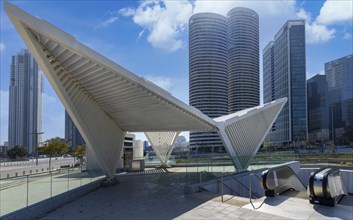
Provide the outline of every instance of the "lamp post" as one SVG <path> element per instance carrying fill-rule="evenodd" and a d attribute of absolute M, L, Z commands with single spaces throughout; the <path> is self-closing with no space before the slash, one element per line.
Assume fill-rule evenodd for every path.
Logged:
<path fill-rule="evenodd" d="M 37 136 L 35 136 L 37 141 L 37 145 L 35 149 L 36 153 L 35 151 L 36 157 L 36 166 L 38 166 L 38 149 L 39 147 L 38 136 L 45 133 L 43 132 L 36 132 L 38 131 L 31 133 L 29 133 Z"/>
<path fill-rule="evenodd" d="M 66 143 L 67 143 L 69 148 L 72 149 L 73 149 L 73 148 L 72 144 L 73 146 L 72 142 L 71 145 L 70 143 L 72 140 L 72 138 L 67 138 L 69 139 L 65 139 Z M 73 153 L 74 155 L 73 154 L 74 162 L 74 167 L 75 165 L 75 153 Z"/>

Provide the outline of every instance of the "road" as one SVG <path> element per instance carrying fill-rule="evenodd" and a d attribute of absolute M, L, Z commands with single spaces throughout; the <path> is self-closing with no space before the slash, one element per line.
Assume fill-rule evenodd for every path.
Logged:
<path fill-rule="evenodd" d="M 42 158 L 38 160 L 38 166 L 36 166 L 35 158 L 28 161 L 10 162 L 6 162 L 0 163 L 0 179 L 8 178 L 11 177 L 20 176 L 28 174 L 31 174 L 45 172 L 49 171 L 49 159 L 47 158 Z M 52 169 L 57 169 L 61 167 L 61 166 L 74 165 L 74 158 L 66 158 L 58 157 L 56 158 L 52 158 Z"/>

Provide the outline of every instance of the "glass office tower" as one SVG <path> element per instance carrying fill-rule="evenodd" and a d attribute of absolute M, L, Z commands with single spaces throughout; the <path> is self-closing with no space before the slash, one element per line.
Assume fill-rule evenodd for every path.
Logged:
<path fill-rule="evenodd" d="M 65 138 L 68 143 L 69 147 L 75 147 L 79 145 L 84 145 L 85 143 L 85 142 L 83 138 L 66 110 L 65 112 Z"/>
<path fill-rule="evenodd" d="M 307 114 L 306 91 L 306 69 L 305 36 L 305 20 L 289 20 L 284 25 L 277 33 L 274 38 L 263 50 L 263 75 L 264 101 L 265 103 L 283 97 L 287 97 L 288 101 L 279 115 L 266 139 L 266 143 L 283 146 L 298 145 L 302 145 L 307 139 Z"/>
<path fill-rule="evenodd" d="M 28 155 L 34 153 L 36 148 L 41 141 L 41 137 L 42 125 L 41 127 L 42 119 L 42 98 L 43 88 L 42 75 L 34 58 L 27 49 L 23 49 L 12 57 L 12 62 L 10 68 L 9 104 L 9 132 L 8 130 L 9 150 L 17 145 L 26 147 L 28 151 Z"/>
<path fill-rule="evenodd" d="M 228 49 L 228 74 L 229 78 L 228 89 L 228 107 L 229 113 L 260 105 L 259 88 L 259 17 L 257 13 L 249 8 L 237 7 L 229 11 L 227 15 Z"/>
<path fill-rule="evenodd" d="M 189 20 L 189 99 L 190 105 L 198 109 L 209 117 L 213 118 L 228 114 L 228 76 L 227 53 L 227 24 L 226 17 L 213 13 L 199 13 L 192 16 Z M 218 151 L 223 149 L 223 145 L 217 132 L 190 132 L 190 147 L 191 151 L 206 152 Z"/>
<path fill-rule="evenodd" d="M 330 113 L 330 140 L 332 140 L 338 144 L 343 144 L 349 142 L 353 142 L 353 55 L 349 55 L 344 57 L 325 63 L 325 71 L 327 82 L 328 87 L 328 91 L 332 94 L 332 102 L 329 109 Z"/>
<path fill-rule="evenodd" d="M 330 116 L 329 111 L 330 105 L 332 101 L 329 93 L 326 79 L 326 75 L 320 75 L 318 74 L 313 77 L 307 81 L 307 91 L 308 123 L 308 137 L 311 144 L 324 144 L 328 141 L 330 136 L 329 123 Z"/>
<path fill-rule="evenodd" d="M 199 13 L 192 16 L 189 21 L 189 90 L 190 104 L 203 112 L 210 117 L 214 118 L 259 105 L 259 18 L 257 13 L 251 9 L 240 7 L 231 9 L 226 17 L 213 13 Z M 201 146 L 207 147 L 213 151 L 221 150 L 223 145 L 217 133 L 190 132 L 190 145 L 191 149 Z"/>

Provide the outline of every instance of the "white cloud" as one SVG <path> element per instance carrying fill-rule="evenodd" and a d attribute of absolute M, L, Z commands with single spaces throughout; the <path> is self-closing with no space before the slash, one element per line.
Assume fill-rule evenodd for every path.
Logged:
<path fill-rule="evenodd" d="M 124 8 L 119 10 L 118 13 L 123 16 L 131 16 L 134 22 L 144 29 L 139 34 L 138 39 L 141 37 L 142 33 L 146 33 L 148 42 L 155 48 L 170 52 L 176 51 L 181 48 L 185 44 L 183 36 L 184 32 L 187 28 L 188 20 L 192 14 L 202 12 L 212 12 L 226 15 L 233 7 L 247 7 L 253 9 L 259 14 L 260 22 L 260 35 L 261 33 L 260 45 L 261 49 L 268 41 L 272 40 L 274 35 L 287 20 L 301 18 L 306 19 L 306 39 L 308 44 L 320 43 L 324 43 L 334 38 L 336 33 L 336 30 L 327 26 L 322 21 L 329 12 L 328 6 L 337 3 L 333 8 L 338 11 L 345 7 L 345 12 L 340 15 L 330 16 L 336 21 L 345 21 L 353 18 L 351 9 L 347 3 L 326 1 L 322 8 L 320 16 L 315 19 L 303 9 L 303 5 L 297 5 L 295 0 L 281 1 L 224 1 L 220 0 L 216 2 L 199 0 L 191 1 L 174 1 L 160 0 L 158 1 L 142 1 L 136 9 L 132 8 Z M 351 0 L 348 4 L 352 4 Z"/>
<path fill-rule="evenodd" d="M 133 21 L 144 29 L 148 31 L 148 35 L 147 39 L 150 44 L 155 48 L 163 50 L 168 52 L 172 52 L 177 50 L 183 47 L 183 43 L 180 38 L 180 34 L 187 28 L 188 20 L 192 13 L 192 6 L 191 2 L 187 1 L 143 1 L 136 10 L 129 8 L 124 8 L 118 11 L 124 16 L 132 16 Z"/>
<path fill-rule="evenodd" d="M 135 13 L 135 9 L 131 8 L 127 7 L 129 8 L 123 8 L 118 11 L 119 14 L 123 16 L 133 16 Z"/>
<path fill-rule="evenodd" d="M 277 32 L 288 19 L 293 19 L 297 18 L 296 14 L 297 10 L 295 5 L 296 1 L 295 0 L 281 1 L 217 1 L 217 4 L 213 1 L 208 1 L 196 0 L 195 2 L 194 13 L 205 12 L 212 12 L 221 14 L 226 16 L 229 10 L 235 7 L 246 7 L 251 9 L 257 12 L 259 16 L 259 21 L 260 25 L 259 29 L 260 35 L 260 48 L 263 48 L 274 36 Z"/>
<path fill-rule="evenodd" d="M 171 83 L 171 79 L 167 77 L 161 76 L 155 76 L 147 75 L 146 78 L 153 83 L 166 90 L 169 90 L 170 89 L 172 84 Z"/>
<path fill-rule="evenodd" d="M 351 37 L 353 37 L 351 33 L 345 33 L 342 39 L 349 40 L 353 38 Z"/>
<path fill-rule="evenodd" d="M 195 1 L 142 1 L 137 9 L 128 8 L 124 8 L 117 11 L 124 16 L 132 16 L 133 21 L 145 30 L 145 33 L 148 35 L 147 40 L 155 48 L 170 52 L 176 51 L 185 45 L 182 36 L 187 28 L 189 18 L 193 13 L 204 12 L 213 12 L 225 15 L 231 8 L 239 6 L 248 7 L 258 12 L 260 17 L 260 31 L 265 41 L 271 40 L 273 36 L 288 18 L 296 18 L 295 2 L 294 0 L 284 1 L 217 1 L 216 3 L 213 1 L 207 1 L 197 0 Z"/>
<path fill-rule="evenodd" d="M 185 103 L 189 103 L 188 82 L 188 78 L 179 78 L 171 77 L 173 78 L 163 76 L 147 75 L 143 76 L 143 77 L 162 88 L 170 93 L 175 97 L 179 99 Z"/>
<path fill-rule="evenodd" d="M 306 41 L 308 44 L 315 43 L 322 43 L 326 42 L 335 37 L 335 33 L 336 33 L 335 29 L 331 29 L 323 25 L 318 24 L 315 22 L 314 22 L 310 24 L 308 23 L 306 23 Z"/>
<path fill-rule="evenodd" d="M 292 15 L 295 10 L 295 0 L 281 1 L 217 1 L 217 3 L 210 1 L 196 0 L 195 2 L 194 13 L 205 12 L 212 12 L 221 14 L 225 16 L 229 11 L 231 9 L 235 7 L 247 7 L 256 11 L 260 15 L 261 19 L 266 19 L 264 15 L 269 15 L 277 17 L 278 16 L 283 16 L 283 14 Z"/>
<path fill-rule="evenodd" d="M 315 21 L 311 22 L 312 19 L 310 14 L 305 11 L 304 9 L 300 9 L 297 13 L 297 16 L 300 18 L 305 19 L 306 23 L 306 43 L 311 44 L 319 43 L 323 43 L 329 41 L 329 40 L 334 38 L 336 33 L 335 29 L 331 29 L 324 25 L 320 24 L 319 24 Z"/>
<path fill-rule="evenodd" d="M 351 0 L 327 0 L 324 4 L 320 11 L 320 15 L 317 18 L 317 23 L 322 24 L 328 25 L 337 23 L 346 22 L 351 25 L 352 25 L 353 13 L 353 1 Z"/>
<path fill-rule="evenodd" d="M 141 31 L 140 31 L 137 39 L 139 39 L 143 36 L 144 32 L 144 30 L 143 30 Z"/>
<path fill-rule="evenodd" d="M 113 15 L 104 21 L 100 23 L 94 27 L 94 30 L 107 27 L 109 25 L 117 21 L 119 17 L 117 15 Z"/>
<path fill-rule="evenodd" d="M 3 52 L 5 49 L 5 44 L 1 43 L 0 44 L 0 52 Z"/>

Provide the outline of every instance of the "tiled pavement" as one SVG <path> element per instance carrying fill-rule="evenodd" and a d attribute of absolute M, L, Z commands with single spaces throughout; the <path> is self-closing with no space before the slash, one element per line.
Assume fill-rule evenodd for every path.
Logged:
<path fill-rule="evenodd" d="M 43 216 L 42 219 L 257 219 L 284 218 L 240 207 L 224 203 L 218 202 L 215 195 L 211 194 L 193 195 L 184 195 L 185 173 L 163 173 L 152 175 L 126 176 L 120 177 L 120 183 L 109 187 L 101 188 L 59 208 Z"/>

